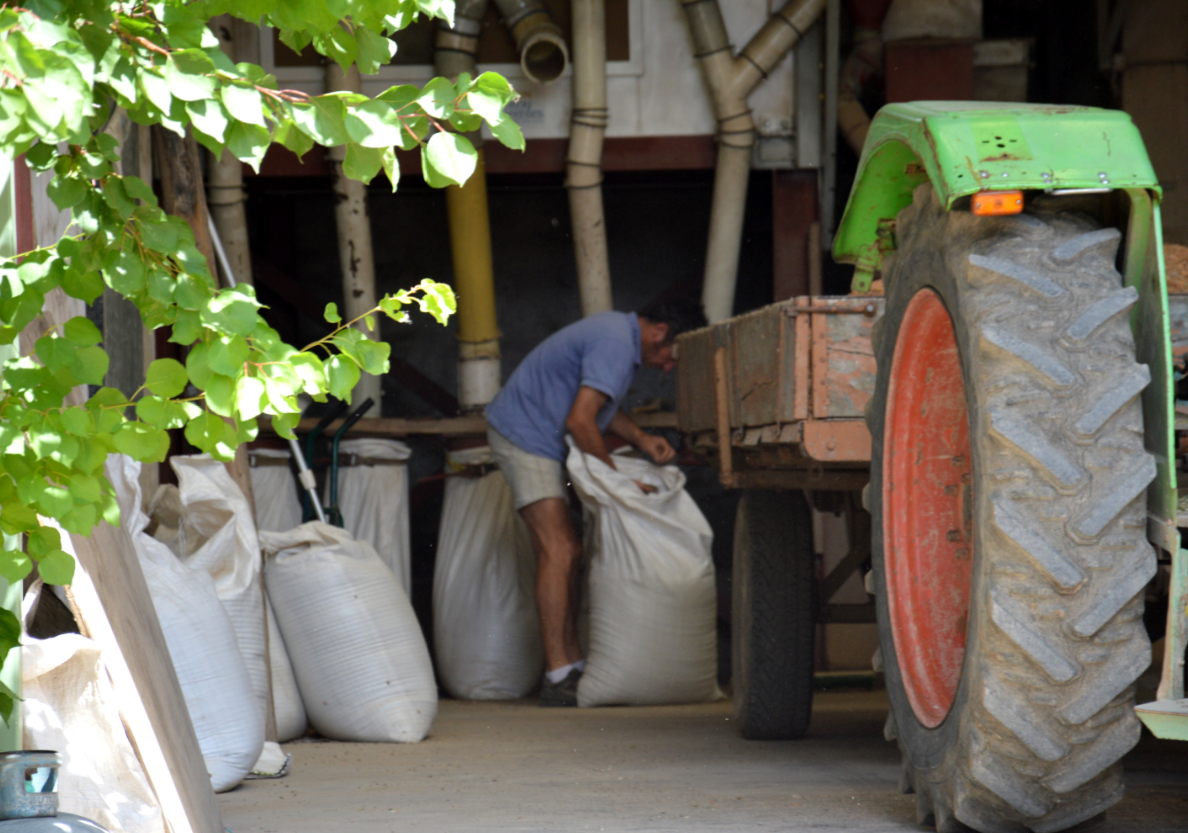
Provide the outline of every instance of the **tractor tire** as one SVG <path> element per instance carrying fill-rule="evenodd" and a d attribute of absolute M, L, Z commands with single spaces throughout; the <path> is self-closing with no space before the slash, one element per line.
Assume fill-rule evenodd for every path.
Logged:
<path fill-rule="evenodd" d="M 816 616 L 815 571 L 811 516 L 803 492 L 746 490 L 739 503 L 735 522 L 732 583 L 732 689 L 736 720 L 743 738 L 758 740 L 798 739 L 806 734 L 811 714 Z"/>
<path fill-rule="evenodd" d="M 1150 644 L 1142 622 L 1144 587 L 1157 571 L 1155 553 L 1146 539 L 1146 488 L 1156 474 L 1154 458 L 1145 449 L 1140 393 L 1151 380 L 1147 367 L 1137 363 L 1128 314 L 1138 297 L 1114 268 L 1120 232 L 1097 227 L 1081 215 L 1053 213 L 986 218 L 944 209 L 926 184 L 897 218 L 898 248 L 887 271 L 886 318 L 879 329 L 877 386 L 868 419 L 873 441 L 870 505 L 875 530 L 873 563 L 881 652 L 891 708 L 885 735 L 897 740 L 903 755 L 902 790 L 916 793 L 918 822 L 948 833 L 970 827 L 982 833 L 1053 833 L 1098 816 L 1123 796 L 1120 758 L 1138 741 L 1141 726 L 1133 711 L 1135 680 L 1150 664 Z"/>

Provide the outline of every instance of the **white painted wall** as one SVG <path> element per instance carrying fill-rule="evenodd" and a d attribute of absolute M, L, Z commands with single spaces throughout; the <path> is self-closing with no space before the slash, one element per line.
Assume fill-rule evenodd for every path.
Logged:
<path fill-rule="evenodd" d="M 631 60 L 608 62 L 609 137 L 714 134 L 715 127 L 707 92 L 693 56 L 683 11 L 678 0 L 631 0 L 629 8 Z M 524 77 L 518 64 L 496 64 L 479 66 L 503 74 L 521 94 L 521 99 L 507 108 L 528 138 L 567 138 L 571 103 L 571 69 L 553 85 L 536 85 Z M 793 100 L 795 62 L 789 55 L 751 97 L 756 123 L 762 136 L 792 136 L 794 131 Z M 725 0 L 720 5 L 736 54 L 759 29 L 773 10 L 785 0 Z M 259 41 L 261 65 L 276 75 L 281 86 L 320 95 L 324 90 L 322 69 L 313 67 L 275 67 L 273 63 L 273 37 L 270 29 L 263 29 Z M 395 84 L 423 83 L 433 77 L 432 66 L 386 66 L 377 76 L 364 76 L 361 92 L 373 96 Z"/>

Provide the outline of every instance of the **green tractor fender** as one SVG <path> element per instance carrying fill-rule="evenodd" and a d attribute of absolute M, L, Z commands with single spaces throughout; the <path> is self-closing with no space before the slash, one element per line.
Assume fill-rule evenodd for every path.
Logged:
<path fill-rule="evenodd" d="M 883 254 L 894 248 L 894 222 L 898 212 L 911 203 L 913 190 L 923 182 L 931 182 L 942 204 L 951 209 L 957 200 L 981 191 L 1028 190 L 1142 189 L 1151 191 L 1157 205 L 1161 192 L 1138 131 L 1126 113 L 1095 108 L 973 102 L 917 102 L 887 105 L 875 116 L 864 147 L 855 183 L 833 245 L 835 260 L 856 265 L 855 290 L 866 291 L 874 271 L 882 267 Z"/>
<path fill-rule="evenodd" d="M 1123 221 L 1124 247 L 1119 271 L 1140 296 L 1131 318 L 1139 361 L 1147 364 L 1153 381 L 1142 394 L 1146 448 L 1156 456 L 1158 475 L 1148 490 L 1148 539 L 1173 556 L 1171 604 L 1167 633 L 1172 660 L 1164 665 L 1159 697 L 1166 700 L 1185 698 L 1183 668 L 1174 665 L 1188 640 L 1184 603 L 1188 598 L 1188 551 L 1181 551 L 1177 522 L 1173 364 L 1159 205 L 1162 193 L 1139 132 L 1126 112 L 1084 107 L 978 102 L 913 102 L 884 106 L 874 118 L 861 156 L 855 182 L 833 242 L 834 260 L 855 265 L 854 291 L 867 291 L 886 254 L 896 248 L 895 223 L 899 211 L 911 204 L 915 187 L 930 181 L 940 201 L 948 210 L 968 210 L 968 202 L 957 201 L 983 191 L 1043 191 L 1055 195 L 1123 190 L 1129 199 L 1129 214 Z M 1188 738 L 1188 710 L 1173 732 L 1160 725 L 1159 736 Z M 1153 727 L 1155 722 L 1140 709 L 1140 716 Z"/>

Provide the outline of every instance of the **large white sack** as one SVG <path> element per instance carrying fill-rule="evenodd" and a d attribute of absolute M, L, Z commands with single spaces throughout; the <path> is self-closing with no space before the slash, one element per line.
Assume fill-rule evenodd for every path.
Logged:
<path fill-rule="evenodd" d="M 418 741 L 425 736 L 437 711 L 437 691 L 426 643 L 408 598 L 396 577 L 367 542 L 356 541 L 344 530 L 314 521 L 284 533 L 261 532 L 260 539 L 266 557 L 265 578 L 311 725 L 325 737 L 347 741 Z"/>
<path fill-rule="evenodd" d="M 223 463 L 212 459 L 209 455 L 171 457 L 171 465 L 178 478 L 178 485 L 185 521 L 182 528 L 194 530 L 203 543 L 183 558 L 188 567 L 208 573 L 214 581 L 218 596 L 231 620 L 242 656 L 247 666 L 260 713 L 265 720 L 269 709 L 270 677 L 265 628 L 264 593 L 261 584 L 262 567 L 259 544 L 251 506 Z M 193 547 L 193 542 L 187 541 L 187 547 Z"/>
<path fill-rule="evenodd" d="M 720 696 L 716 683 L 716 596 L 711 551 L 713 531 L 684 487 L 686 477 L 675 467 L 658 467 L 646 461 L 615 455 L 616 469 L 572 446 L 567 462 L 572 481 L 592 522 L 589 582 L 590 629 L 587 665 L 578 687 L 578 705 L 583 707 L 620 704 L 638 705 L 707 702 Z M 633 481 L 654 485 L 656 492 L 646 495 Z"/>
<path fill-rule="evenodd" d="M 522 698 L 539 684 L 544 664 L 535 594 L 536 558 L 527 527 L 514 508 L 514 500 L 503 474 L 496 469 L 479 478 L 455 477 L 447 478 L 437 551 L 433 592 L 434 643 L 438 674 L 450 695 L 464 700 Z M 446 455 L 451 466 L 484 465 L 492 462 L 489 446 L 451 452 Z"/>
<path fill-rule="evenodd" d="M 294 673 L 273 607 L 270 599 L 266 599 L 266 612 L 268 619 L 268 634 L 273 702 L 274 706 L 277 740 L 282 743 L 301 737 L 306 733 L 307 718 Z"/>
<path fill-rule="evenodd" d="M 166 833 L 162 811 L 123 727 L 114 692 L 97 643 L 77 634 L 65 634 L 47 640 L 25 639 L 22 644 L 22 691 L 23 749 L 56 749 L 63 760 L 58 775 L 59 811 L 83 816 L 112 831 L 127 833 Z"/>
<path fill-rule="evenodd" d="M 302 524 L 302 506 L 296 482 L 289 465 L 291 455 L 289 451 L 274 449 L 254 449 L 249 452 L 251 480 L 256 512 L 256 523 L 259 531 L 286 531 Z"/>
<path fill-rule="evenodd" d="M 411 590 L 411 574 L 409 515 L 409 486 L 406 462 L 412 453 L 405 443 L 395 440 L 363 438 L 339 442 L 340 456 L 354 455 L 359 459 L 377 462 L 371 465 L 339 466 L 338 503 L 345 529 L 357 540 L 368 542 L 400 580 L 407 594 Z M 329 484 L 327 484 L 327 504 L 329 504 Z"/>
<path fill-rule="evenodd" d="M 105 472 L 114 488 L 121 510 L 121 525 L 133 541 L 215 792 L 231 789 L 243 779 L 260 755 L 264 745 L 265 718 L 254 696 L 252 683 L 231 622 L 209 574 L 186 566 L 166 545 L 143 532 L 148 520 L 141 507 L 139 464 L 124 455 L 110 455 Z M 234 547 L 235 525 L 226 523 L 206 545 L 217 547 Z"/>

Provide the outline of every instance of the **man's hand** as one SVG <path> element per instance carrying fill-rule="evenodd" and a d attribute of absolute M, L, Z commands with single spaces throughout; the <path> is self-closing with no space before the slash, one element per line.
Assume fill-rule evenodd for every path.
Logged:
<path fill-rule="evenodd" d="M 664 437 L 643 433 L 637 439 L 637 447 L 652 457 L 655 462 L 662 465 L 675 458 L 675 451 Z"/>
<path fill-rule="evenodd" d="M 656 487 L 638 480 L 631 481 L 645 494 L 652 494 L 658 491 Z"/>

